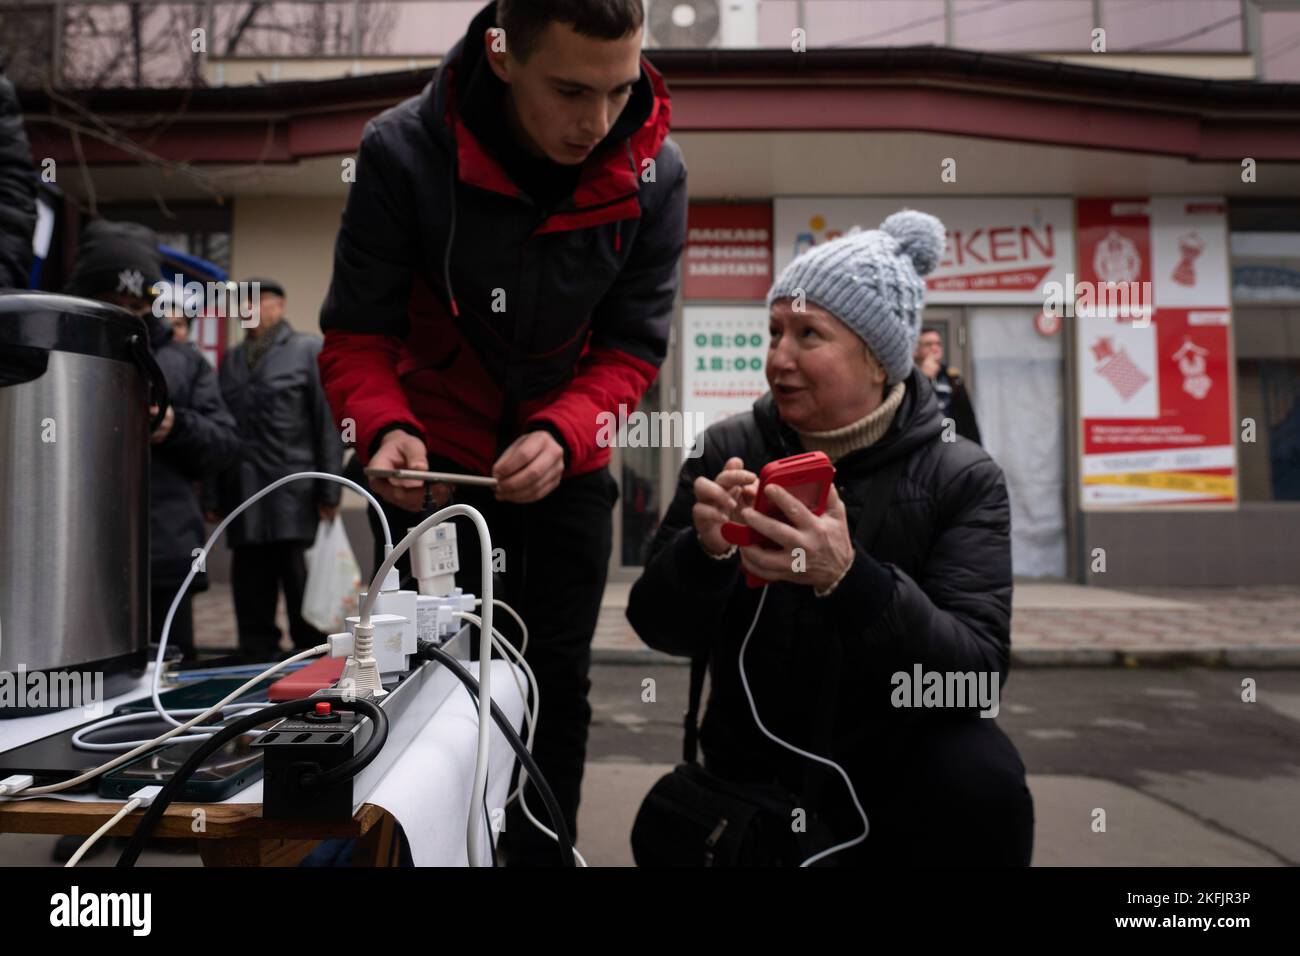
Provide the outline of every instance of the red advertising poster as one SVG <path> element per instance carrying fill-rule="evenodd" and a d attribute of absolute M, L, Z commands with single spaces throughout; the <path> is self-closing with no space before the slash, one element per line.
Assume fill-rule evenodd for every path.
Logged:
<path fill-rule="evenodd" d="M 1082 282 L 1142 282 L 1151 280 L 1151 247 L 1150 208 L 1146 198 L 1113 200 L 1088 198 L 1078 200 L 1076 213 L 1078 256 L 1077 279 Z"/>
<path fill-rule="evenodd" d="M 772 234 L 773 216 L 771 204 L 690 203 L 687 242 L 683 257 L 683 296 L 688 299 L 746 300 L 764 300 L 772 281 Z"/>
<path fill-rule="evenodd" d="M 1081 421 L 1082 502 L 1084 508 L 1235 505 L 1237 500 L 1230 311 L 1224 274 L 1226 259 L 1226 221 L 1221 203 L 1164 196 L 1159 199 L 1082 200 L 1078 201 L 1076 343 Z M 1114 300 L 1099 287 L 1107 283 L 1146 283 L 1141 310 L 1103 305 Z"/>

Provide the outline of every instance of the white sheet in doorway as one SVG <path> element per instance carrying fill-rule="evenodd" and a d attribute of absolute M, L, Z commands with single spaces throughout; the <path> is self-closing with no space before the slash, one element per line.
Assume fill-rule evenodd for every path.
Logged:
<path fill-rule="evenodd" d="M 1066 570 L 1066 545 L 1065 485 L 1067 454 L 1064 403 L 1064 371 L 1061 333 L 1048 337 L 1037 333 L 1033 321 L 1037 308 L 987 307 L 968 310 L 970 352 L 972 364 L 972 397 L 984 445 L 1006 474 L 1012 519 L 1012 558 L 1014 574 L 1019 577 L 1064 577 Z"/>

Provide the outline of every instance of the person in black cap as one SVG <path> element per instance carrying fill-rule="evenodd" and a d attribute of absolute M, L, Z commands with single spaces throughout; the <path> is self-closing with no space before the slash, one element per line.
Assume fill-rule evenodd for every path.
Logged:
<path fill-rule="evenodd" d="M 95 220 L 82 230 L 75 269 L 64 292 L 116 305 L 144 319 L 151 347 L 167 383 L 171 403 L 162 422 L 151 435 L 151 639 L 157 643 L 170 605 L 205 539 L 198 484 L 236 460 L 240 442 L 234 419 L 222 399 L 213 370 L 201 353 L 174 340 L 170 323 L 154 307 L 163 267 L 154 231 L 136 223 Z M 206 572 L 199 572 L 178 608 L 169 634 L 168 646 L 179 647 L 186 659 L 195 657 L 190 595 L 207 588 Z"/>
<path fill-rule="evenodd" d="M 334 426 L 316 367 L 322 339 L 295 331 L 285 319 L 285 293 L 282 284 L 269 279 L 249 280 L 260 305 L 245 339 L 224 358 L 219 375 L 221 390 L 236 419 L 245 444 L 242 458 L 218 478 L 209 518 L 215 520 L 275 480 L 300 471 L 342 472 L 342 439 Z M 298 650 L 321 643 L 325 637 L 302 618 L 301 610 L 307 575 L 304 553 L 315 537 L 318 521 L 336 518 L 342 488 L 337 482 L 301 480 L 284 485 L 242 513 L 228 527 L 228 542 L 232 551 L 232 587 L 242 653 L 261 661 L 277 656 L 281 634 L 274 617 L 281 588 L 285 595 L 291 639 Z"/>

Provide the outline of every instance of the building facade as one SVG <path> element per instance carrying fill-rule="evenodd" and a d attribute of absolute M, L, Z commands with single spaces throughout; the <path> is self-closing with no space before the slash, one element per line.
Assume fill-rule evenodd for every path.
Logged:
<path fill-rule="evenodd" d="M 931 278 L 926 324 L 938 329 L 971 389 L 986 446 L 1006 471 L 1013 507 L 1013 559 L 1017 576 L 1123 586 L 1300 583 L 1300 90 L 1278 30 L 1300 33 L 1300 4 L 1221 2 L 1224 24 L 1185 40 L 1173 20 L 1162 25 L 1173 44 L 1113 44 L 1122 4 L 1090 2 L 1081 30 L 1109 16 L 1111 52 L 1091 52 L 1087 42 L 968 50 L 971 4 L 936 1 L 942 35 L 913 37 L 922 25 L 854 45 L 816 44 L 819 34 L 853 38 L 849 23 L 817 20 L 833 5 L 762 4 L 761 49 L 648 50 L 673 93 L 673 128 L 690 168 L 691 224 L 669 358 L 640 410 L 704 422 L 743 407 L 761 388 L 767 334 L 762 299 L 773 274 L 802 249 L 854 227 L 871 228 L 905 205 L 935 213 L 950 230 L 945 262 Z M 174 247 L 216 260 L 236 278 L 271 273 L 285 284 L 292 324 L 314 330 L 347 188 L 347 168 L 366 120 L 429 82 L 430 67 L 328 77 L 329 70 L 285 57 L 277 82 L 216 86 L 218 59 L 203 65 L 211 85 L 185 88 L 86 89 L 69 98 L 36 88 L 22 93 L 35 158 L 52 158 L 68 202 L 50 261 L 68 255 L 83 216 L 92 212 L 148 222 Z M 633 578 L 684 454 L 680 444 L 618 447 L 613 468 L 621 486 L 612 575 Z M 1134 301 L 1097 301 L 1107 283 L 1137 286 Z M 901 6 L 880 4 L 873 25 L 910 23 Z M 73 135 L 93 114 L 118 133 Z M 1210 49 L 1195 46 L 1235 24 L 1235 39 Z M 806 51 L 779 45 L 796 28 L 807 31 Z M 231 59 L 219 78 L 237 82 L 248 64 Z M 990 36 L 1019 37 L 1005 22 Z M 932 46 L 866 46 L 871 43 L 938 43 Z"/>

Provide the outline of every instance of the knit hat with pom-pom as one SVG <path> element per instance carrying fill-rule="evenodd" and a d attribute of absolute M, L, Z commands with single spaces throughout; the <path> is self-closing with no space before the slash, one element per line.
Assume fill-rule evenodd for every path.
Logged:
<path fill-rule="evenodd" d="M 800 297 L 827 310 L 861 337 L 887 372 L 890 384 L 905 379 L 913 366 L 913 354 L 920 329 L 925 290 L 924 276 L 933 270 L 942 257 L 945 244 L 945 226 L 934 216 L 913 210 L 903 210 L 890 215 L 877 230 L 855 231 L 815 246 L 786 265 L 767 294 L 768 309 L 776 299 Z"/>

